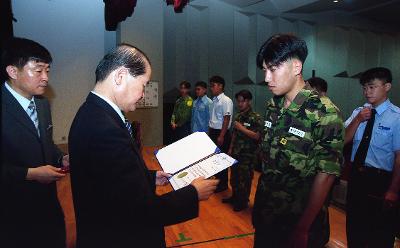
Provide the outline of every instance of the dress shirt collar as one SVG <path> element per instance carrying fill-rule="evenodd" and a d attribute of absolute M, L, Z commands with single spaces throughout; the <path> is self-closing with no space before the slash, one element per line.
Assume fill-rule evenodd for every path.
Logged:
<path fill-rule="evenodd" d="M 217 96 L 216 96 L 212 99 L 215 100 L 220 101 L 222 97 L 226 96 L 225 95 L 223 91 L 222 93 Z"/>
<path fill-rule="evenodd" d="M 123 122 L 124 124 L 125 122 L 125 118 L 122 112 L 117 105 L 110 100 L 106 97 L 99 94 L 93 91 L 90 92 L 92 93 L 99 97 L 108 103 L 117 113 L 120 117 Z"/>
<path fill-rule="evenodd" d="M 200 99 L 203 103 L 207 103 L 207 95 L 205 95 L 200 98 Z"/>
<path fill-rule="evenodd" d="M 12 88 L 8 83 L 9 82 L 5 82 L 5 86 L 6 88 L 14 97 L 19 103 L 25 111 L 27 110 L 29 105 L 31 101 L 34 101 L 34 97 L 33 97 L 30 99 L 28 99 L 21 95 Z"/>
<path fill-rule="evenodd" d="M 377 114 L 380 115 L 386 111 L 391 105 L 391 103 L 389 99 L 386 99 L 385 101 L 378 106 L 376 107 L 375 108 Z M 365 102 L 364 107 L 371 107 L 371 104 L 367 103 L 366 104 Z"/>

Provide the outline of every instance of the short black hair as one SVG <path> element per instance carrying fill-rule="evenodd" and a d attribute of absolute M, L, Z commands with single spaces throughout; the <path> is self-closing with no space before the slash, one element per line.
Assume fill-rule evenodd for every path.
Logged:
<path fill-rule="evenodd" d="M 310 85 L 310 86 L 314 88 L 319 92 L 325 92 L 325 94 L 328 90 L 328 86 L 327 82 L 323 79 L 319 77 L 313 77 L 307 80 L 306 80 Z"/>
<path fill-rule="evenodd" d="M 235 94 L 235 99 L 238 99 L 240 96 L 243 97 L 244 100 L 250 100 L 248 101 L 252 100 L 252 96 L 251 92 L 245 89 L 242 90 Z"/>
<path fill-rule="evenodd" d="M 95 71 L 96 77 L 96 83 L 104 81 L 109 75 L 113 71 L 120 67 L 124 67 L 128 69 L 130 74 L 134 77 L 142 75 L 146 73 L 146 61 L 150 66 L 150 61 L 146 54 L 142 51 L 136 47 L 129 44 L 124 43 L 119 45 L 113 50 L 109 53 L 104 56 L 97 66 Z"/>
<path fill-rule="evenodd" d="M 29 61 L 41 62 L 49 64 L 52 62 L 52 58 L 50 52 L 43 46 L 35 41 L 24 38 L 14 37 L 9 39 L 4 43 L 4 47 L 1 58 L 2 72 L 6 74 L 6 67 L 10 65 L 15 66 L 21 70 Z"/>
<path fill-rule="evenodd" d="M 225 85 L 225 81 L 223 77 L 216 75 L 214 76 L 212 76 L 209 80 L 210 83 L 217 83 L 222 85 L 224 89 Z"/>
<path fill-rule="evenodd" d="M 205 89 L 207 89 L 207 83 L 206 83 L 203 81 L 198 81 L 197 83 L 196 81 L 195 87 L 201 87 Z"/>
<path fill-rule="evenodd" d="M 183 82 L 180 82 L 179 86 L 182 87 L 182 86 L 186 89 L 190 89 L 191 87 L 191 86 L 190 82 L 186 81 L 181 81 Z"/>
<path fill-rule="evenodd" d="M 308 54 L 307 46 L 305 41 L 299 38 L 292 34 L 278 34 L 269 38 L 261 47 L 257 55 L 256 61 L 259 68 L 263 70 L 263 63 L 264 61 L 268 68 L 275 66 L 278 66 L 287 61 L 293 58 L 297 58 L 304 64 L 305 61 Z"/>
<path fill-rule="evenodd" d="M 386 68 L 382 67 L 376 67 L 367 70 L 364 72 L 362 74 L 360 78 L 360 84 L 363 85 L 364 85 L 376 79 L 382 80 L 385 83 L 392 83 L 392 74 L 390 70 Z"/>

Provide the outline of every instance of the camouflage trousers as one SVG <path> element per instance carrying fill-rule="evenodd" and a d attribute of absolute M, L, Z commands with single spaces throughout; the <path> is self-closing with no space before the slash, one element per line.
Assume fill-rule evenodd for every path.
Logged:
<path fill-rule="evenodd" d="M 231 173 L 230 182 L 232 189 L 232 196 L 236 204 L 247 204 L 249 200 L 251 189 L 252 180 L 254 175 L 254 171 L 255 161 L 254 156 L 234 156 L 239 162 L 235 165 L 231 167 Z"/>

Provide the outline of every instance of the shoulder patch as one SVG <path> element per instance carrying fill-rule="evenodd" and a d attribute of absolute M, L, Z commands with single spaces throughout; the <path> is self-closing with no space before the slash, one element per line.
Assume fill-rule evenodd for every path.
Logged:
<path fill-rule="evenodd" d="M 321 98 L 321 102 L 325 107 L 327 112 L 340 112 L 339 108 L 334 104 L 330 98 L 326 97 L 321 97 L 320 100 Z"/>

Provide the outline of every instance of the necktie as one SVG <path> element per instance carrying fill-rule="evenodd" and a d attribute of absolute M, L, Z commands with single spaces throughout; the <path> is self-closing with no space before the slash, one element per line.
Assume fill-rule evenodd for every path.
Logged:
<path fill-rule="evenodd" d="M 39 136 L 40 136 L 39 127 L 38 128 L 39 124 L 37 114 L 36 108 L 33 100 L 31 100 L 27 110 L 27 112 L 30 118 L 34 124 L 35 127 L 37 131 Z"/>
<path fill-rule="evenodd" d="M 372 132 L 374 124 L 376 111 L 377 110 L 373 109 L 371 111 L 371 117 L 368 121 L 365 129 L 363 135 L 362 139 L 358 148 L 355 155 L 354 162 L 354 163 L 356 167 L 360 167 L 364 165 L 368 150 L 369 146 L 372 136 Z"/>
<path fill-rule="evenodd" d="M 126 117 L 125 120 L 125 125 L 129 132 L 132 137 L 133 135 L 132 130 L 132 126 L 128 119 Z"/>

